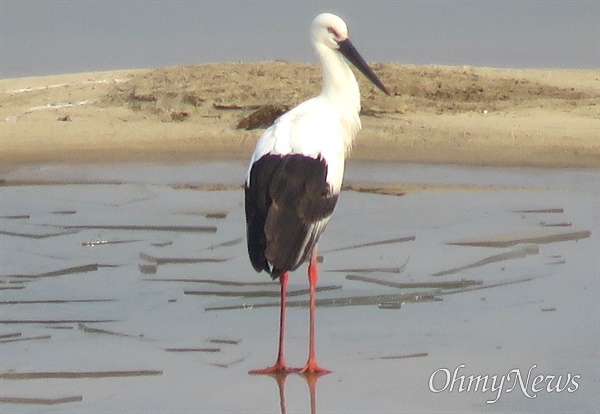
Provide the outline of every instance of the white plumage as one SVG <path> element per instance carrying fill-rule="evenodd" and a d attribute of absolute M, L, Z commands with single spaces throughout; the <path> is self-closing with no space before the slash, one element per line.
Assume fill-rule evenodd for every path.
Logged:
<path fill-rule="evenodd" d="M 343 176 L 345 152 L 350 148 L 353 139 L 360 128 L 360 122 L 357 117 L 352 128 L 347 128 L 342 122 L 342 117 L 339 110 L 328 104 L 321 95 L 304 102 L 283 115 L 270 127 L 262 134 L 257 143 L 248 172 L 247 183 L 249 183 L 251 169 L 253 164 L 266 154 L 281 155 L 300 154 L 316 159 L 320 154 L 328 165 L 327 181 L 335 193 L 339 192 Z"/>

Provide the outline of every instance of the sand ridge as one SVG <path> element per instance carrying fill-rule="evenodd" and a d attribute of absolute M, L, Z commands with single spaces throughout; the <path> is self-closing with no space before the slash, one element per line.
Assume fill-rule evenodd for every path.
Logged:
<path fill-rule="evenodd" d="M 240 120 L 265 105 L 292 106 L 318 93 L 321 85 L 319 68 L 315 65 L 274 61 L 268 62 L 207 64 L 144 70 L 128 70 L 0 80 L 0 160 L 3 170 L 22 162 L 98 162 L 159 161 L 173 162 L 216 157 L 247 158 L 262 129 L 248 130 L 236 129 Z M 373 64 L 374 69 L 393 94 L 388 98 L 357 73 L 361 89 L 363 130 L 358 138 L 351 156 L 356 159 L 487 165 L 522 165 L 564 167 L 599 167 L 600 162 L 600 74 L 594 70 L 508 69 L 404 65 L 392 64 Z"/>

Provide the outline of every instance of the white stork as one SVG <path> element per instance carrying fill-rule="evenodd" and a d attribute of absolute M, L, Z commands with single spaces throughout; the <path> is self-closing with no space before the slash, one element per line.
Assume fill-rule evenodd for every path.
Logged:
<path fill-rule="evenodd" d="M 329 13 L 322 13 L 314 19 L 311 26 L 311 40 L 321 65 L 323 76 L 323 88 L 319 95 L 300 104 L 277 119 L 260 137 L 252 156 L 245 184 L 245 205 L 248 251 L 251 263 L 257 272 L 266 271 L 274 279 L 279 278 L 281 290 L 280 329 L 278 358 L 274 366 L 249 372 L 253 374 L 273 374 L 297 371 L 308 374 L 329 373 L 317 365 L 314 347 L 314 323 L 315 287 L 317 280 L 316 245 L 332 214 L 342 185 L 345 158 L 360 127 L 360 95 L 357 82 L 344 57 L 353 64 L 384 93 L 390 94 L 349 40 L 347 26 L 341 18 Z M 302 369 L 293 369 L 286 366 L 283 355 L 285 315 L 285 297 L 288 272 L 296 269 L 310 257 L 308 270 L 310 302 L 309 358 Z"/>

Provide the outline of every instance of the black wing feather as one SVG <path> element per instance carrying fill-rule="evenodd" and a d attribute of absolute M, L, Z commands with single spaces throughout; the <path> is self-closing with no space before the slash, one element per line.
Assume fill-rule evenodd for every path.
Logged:
<path fill-rule="evenodd" d="M 283 155 L 285 156 L 268 154 L 257 160 L 251 168 L 249 184 L 245 190 L 245 205 L 249 256 L 254 269 L 259 272 L 265 269 L 274 279 L 287 271 L 294 270 L 309 257 L 337 203 L 338 194 L 333 194 L 326 180 L 327 172 L 327 165 L 321 157 L 317 159 L 297 154 Z"/>

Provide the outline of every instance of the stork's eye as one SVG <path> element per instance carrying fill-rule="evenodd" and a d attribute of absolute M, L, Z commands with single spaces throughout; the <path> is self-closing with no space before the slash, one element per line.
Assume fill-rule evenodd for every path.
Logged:
<path fill-rule="evenodd" d="M 328 27 L 327 29 L 329 33 L 333 34 L 333 35 L 336 39 L 340 39 L 341 37 L 339 33 L 332 27 Z"/>

